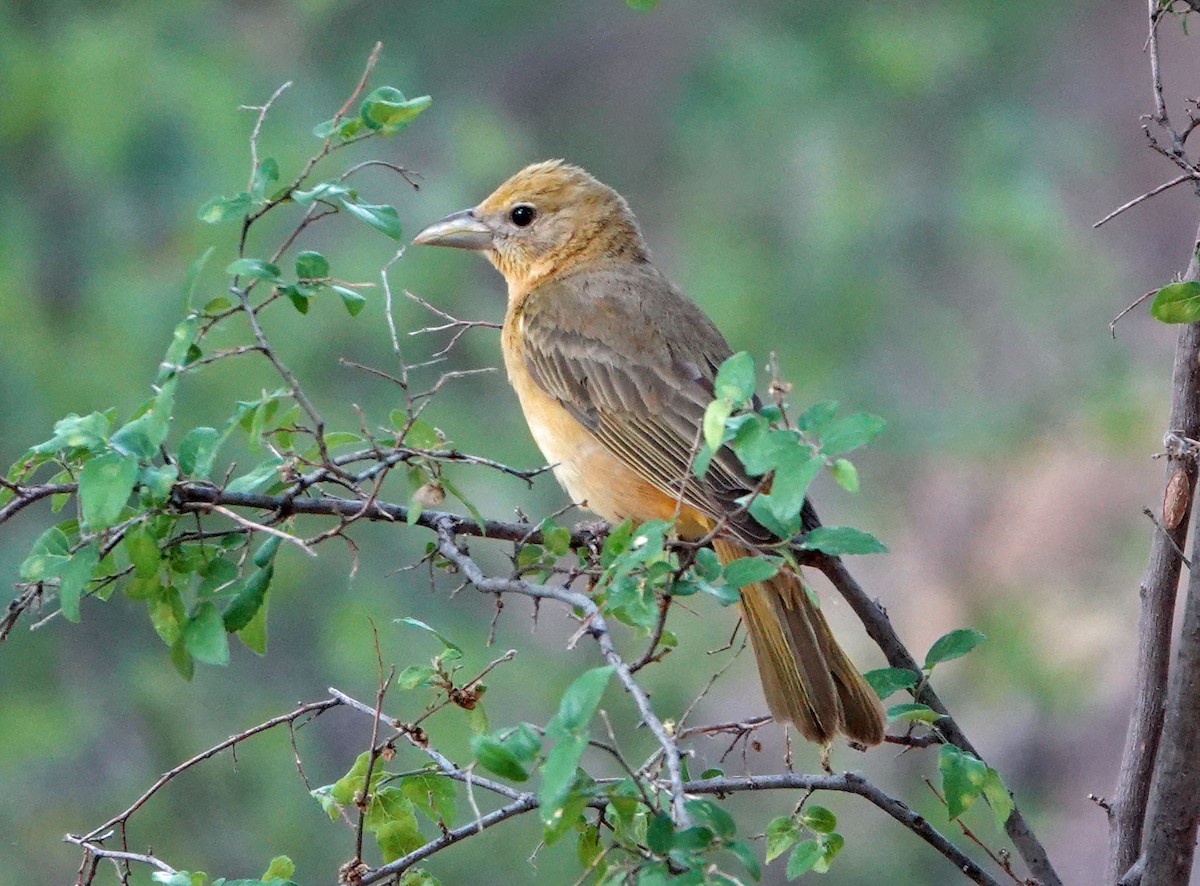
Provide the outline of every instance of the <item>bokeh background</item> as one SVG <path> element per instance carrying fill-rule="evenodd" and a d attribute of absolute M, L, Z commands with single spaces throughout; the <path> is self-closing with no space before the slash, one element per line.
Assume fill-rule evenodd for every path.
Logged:
<path fill-rule="evenodd" d="M 778 353 L 798 404 L 829 398 L 886 416 L 889 430 L 858 460 L 865 490 L 853 497 L 827 484 L 815 490 L 825 521 L 871 528 L 892 552 L 853 564 L 918 654 L 947 629 L 976 626 L 991 639 L 938 678 L 966 730 L 1015 789 L 1069 883 L 1097 883 L 1105 854 L 1106 819 L 1085 795 L 1111 791 L 1125 728 L 1140 571 L 1151 528 L 1140 510 L 1156 504 L 1174 332 L 1136 310 L 1109 336 L 1108 321 L 1138 294 L 1165 282 L 1187 261 L 1197 200 L 1179 188 L 1095 231 L 1093 221 L 1176 172 L 1144 146 L 1137 116 L 1151 107 L 1139 4 L 968 0 L 906 4 L 723 3 L 668 0 L 644 15 L 615 0 L 400 3 L 15 0 L 0 6 L 0 457 L 7 466 L 67 411 L 130 410 L 143 399 L 181 309 L 185 267 L 211 244 L 218 250 L 201 285 L 218 293 L 234 230 L 200 224 L 194 210 L 211 196 L 244 188 L 252 112 L 283 81 L 294 80 L 266 124 L 261 145 L 289 173 L 317 144 L 308 131 L 341 103 L 376 39 L 386 45 L 374 79 L 435 102 L 405 133 L 347 158 L 384 157 L 423 175 L 419 193 L 375 170 L 359 178 L 365 196 L 397 205 L 408 232 L 479 199 L 526 161 L 561 156 L 582 164 L 629 198 L 660 265 L 715 318 L 737 349 Z M 397 573 L 428 538 L 390 527 L 360 527 L 363 560 L 352 578 L 348 556 L 328 545 L 314 562 L 291 550 L 280 555 L 266 658 L 237 649 L 229 668 L 199 667 L 192 683 L 178 678 L 137 603 L 86 604 L 84 622 L 17 631 L 0 649 L 0 884 L 70 883 L 79 857 L 58 838 L 105 821 L 177 761 L 333 685 L 365 698 L 374 692 L 373 618 L 388 662 L 413 663 L 435 652 L 426 637 L 390 624 L 399 614 L 424 618 L 469 647 L 468 667 L 485 664 L 490 600 L 433 592 L 419 573 Z M 182 777 L 135 818 L 134 841 L 181 866 L 231 877 L 257 875 L 276 852 L 292 855 L 302 883 L 330 882 L 353 848 L 349 831 L 330 824 L 296 777 L 284 734 L 276 734 Z M 303 319 L 282 305 L 267 330 L 333 424 L 355 428 L 354 403 L 381 424 L 398 396 L 386 383 L 337 364 L 340 357 L 387 367 L 390 353 L 379 291 L 357 319 L 330 302 Z M 559 613 L 544 613 L 534 633 L 527 606 L 514 601 L 499 624 L 496 649 L 521 648 L 486 700 L 494 725 L 540 717 L 575 673 L 596 663 L 589 650 L 564 651 L 571 627 Z M 854 797 L 829 797 L 848 842 L 829 883 L 959 883 L 946 861 Z M 537 840 L 534 821 L 511 821 L 433 860 L 442 883 L 569 883 L 570 841 L 528 857 Z M 461 447 L 526 467 L 540 462 L 499 372 L 449 388 L 430 415 Z M 415 248 L 393 267 L 392 282 L 466 317 L 500 319 L 502 281 L 477 257 Z M 647 678 L 664 710 L 680 710 L 702 685 L 735 616 L 702 600 L 675 624 L 684 648 Z M 179 427 L 216 423 L 274 381 L 249 360 L 189 380 Z M 354 219 L 335 219 L 305 242 L 331 256 L 338 277 L 372 281 L 395 247 Z M 367 719 L 333 713 L 301 735 L 306 770 L 315 785 L 335 780 L 369 739 Z M 945 824 L 922 778 L 937 773 L 933 755 L 837 751 L 834 766 L 860 769 Z M 565 500 L 549 478 L 529 492 L 517 481 L 463 468 L 456 480 L 489 515 L 548 514 Z M 750 656 L 742 656 L 703 702 L 696 723 L 763 713 Z M 1163 44 L 1170 97 L 1196 94 L 1196 46 L 1168 21 Z M 32 511 L 0 532 L 0 572 L 7 583 L 50 514 Z M 729 756 L 727 770 L 778 771 L 783 750 L 777 731 L 762 732 L 763 751 Z M 453 369 L 497 365 L 496 334 L 475 331 L 453 355 Z M 734 801 L 751 829 L 790 809 L 797 797 L 761 795 Z M 837 598 L 826 606 L 864 667 L 883 664 Z M 447 748 L 464 748 L 461 718 L 430 727 Z M 407 302 L 396 309 L 403 330 L 425 325 L 429 316 Z M 985 811 L 970 820 L 986 842 L 1004 845 Z M 726 742 L 701 743 L 694 771 L 722 756 Z M 421 699 L 396 696 L 394 713 L 413 713 Z M 815 753 L 797 747 L 796 766 L 813 769 Z M 625 702 L 613 691 L 605 705 L 621 717 Z"/>

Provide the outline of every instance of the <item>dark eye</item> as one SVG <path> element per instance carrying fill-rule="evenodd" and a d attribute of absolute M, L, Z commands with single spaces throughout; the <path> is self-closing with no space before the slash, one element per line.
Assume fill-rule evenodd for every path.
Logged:
<path fill-rule="evenodd" d="M 526 204 L 519 204 L 511 209 L 510 214 L 510 218 L 513 223 L 519 227 L 524 227 L 530 224 L 534 219 L 537 212 L 533 206 Z"/>

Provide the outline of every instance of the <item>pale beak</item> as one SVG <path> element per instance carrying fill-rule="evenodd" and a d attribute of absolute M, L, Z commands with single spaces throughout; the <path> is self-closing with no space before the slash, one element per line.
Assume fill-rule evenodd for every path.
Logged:
<path fill-rule="evenodd" d="M 476 250 L 485 250 L 493 247 L 493 232 L 490 227 L 480 220 L 472 208 L 454 213 L 426 227 L 415 236 L 413 242 L 422 245 L 434 245 Z"/>

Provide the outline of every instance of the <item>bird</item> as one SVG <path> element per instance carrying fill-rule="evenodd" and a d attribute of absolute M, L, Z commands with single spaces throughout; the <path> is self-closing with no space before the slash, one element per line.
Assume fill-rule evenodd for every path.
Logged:
<path fill-rule="evenodd" d="M 419 231 L 413 243 L 480 251 L 506 279 L 508 304 L 500 335 L 504 364 L 533 438 L 569 496 L 606 521 L 674 520 L 674 530 L 682 540 L 709 539 L 722 564 L 753 554 L 756 546 L 779 541 L 737 503 L 758 486 L 727 445 L 716 451 L 704 476 L 696 480 L 689 470 L 719 367 L 733 352 L 710 318 L 659 271 L 626 199 L 583 169 L 562 160 L 548 160 L 523 167 L 474 208 L 455 212 Z M 838 643 L 797 571 L 785 566 L 770 578 L 741 587 L 739 603 L 770 712 L 777 722 L 791 724 L 814 743 L 829 745 L 838 734 L 868 746 L 883 741 L 885 719 L 880 699 Z M 801 515 L 806 531 L 821 524 L 808 500 Z"/>

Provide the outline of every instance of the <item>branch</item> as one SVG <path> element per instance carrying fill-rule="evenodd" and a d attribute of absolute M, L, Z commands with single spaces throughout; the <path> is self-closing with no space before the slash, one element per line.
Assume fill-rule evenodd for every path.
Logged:
<path fill-rule="evenodd" d="M 922 669 L 895 632 L 885 611 L 877 602 L 871 599 L 848 571 L 840 557 L 820 554 L 814 565 L 822 571 L 855 611 L 869 634 L 883 652 L 891 666 L 921 673 Z M 1061 886 L 1061 880 L 1054 869 L 1043 846 L 1014 802 L 1013 810 L 1005 824 L 1005 830 L 1032 875 L 1044 886 Z M 937 727 L 949 742 L 979 758 L 984 759 L 970 742 L 930 684 L 925 680 L 914 697 L 943 715 L 937 722 Z"/>
<path fill-rule="evenodd" d="M 682 827 L 690 827 L 690 815 L 686 811 L 679 749 L 651 707 L 648 696 L 635 680 L 627 664 L 615 649 L 605 619 L 591 598 L 584 594 L 561 587 L 533 584 L 522 579 L 491 577 L 485 575 L 475 562 L 455 543 L 452 527 L 448 524 L 438 526 L 439 550 L 448 559 L 459 567 L 465 576 L 478 590 L 491 593 L 515 592 L 539 599 L 555 599 L 582 611 L 584 628 L 596 641 L 606 661 L 612 665 L 619 680 L 633 699 L 645 724 L 651 731 L 661 746 L 668 773 L 675 820 Z"/>

